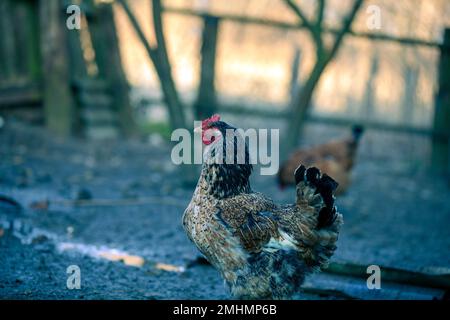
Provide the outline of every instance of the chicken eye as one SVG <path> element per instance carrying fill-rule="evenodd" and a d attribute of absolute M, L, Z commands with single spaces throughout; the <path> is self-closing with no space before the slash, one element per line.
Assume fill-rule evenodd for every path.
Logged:
<path fill-rule="evenodd" d="M 202 137 L 203 143 L 206 145 L 208 145 L 214 142 L 220 136 L 220 132 L 215 128 L 211 127 L 213 128 L 209 128 L 204 131 L 203 130 Z"/>

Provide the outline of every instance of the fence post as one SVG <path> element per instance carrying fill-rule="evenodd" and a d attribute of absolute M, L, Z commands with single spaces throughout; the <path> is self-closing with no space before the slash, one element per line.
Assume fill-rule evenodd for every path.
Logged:
<path fill-rule="evenodd" d="M 415 114 L 417 110 L 416 105 L 416 95 L 418 83 L 419 75 L 419 68 L 408 64 L 405 64 L 403 71 L 403 76 L 405 83 L 404 90 L 403 102 L 401 108 L 402 108 L 401 115 L 402 113 L 402 118 L 407 124 L 412 125 L 414 122 Z"/>
<path fill-rule="evenodd" d="M 13 16 L 14 2 L 7 0 L 9 1 L 0 1 L 0 13 L 1 17 L 0 22 L 0 26 L 2 38 L 0 43 L 0 47 L 2 60 L 1 64 L 2 66 L 2 77 L 0 80 L 4 80 L 12 78 L 15 74 L 17 63 L 17 58 L 15 54 L 15 34 L 13 26 Z"/>
<path fill-rule="evenodd" d="M 215 71 L 216 57 L 217 39 L 220 21 L 217 17 L 205 16 L 204 18 L 204 27 L 202 36 L 201 59 L 201 69 L 199 90 L 196 102 L 194 106 L 195 115 L 196 119 L 202 119 L 216 112 L 217 106 L 217 102 L 215 88 Z"/>
<path fill-rule="evenodd" d="M 374 95 L 375 91 L 374 89 L 375 85 L 374 85 L 379 69 L 379 54 L 377 50 L 375 50 L 372 57 L 371 64 L 365 89 L 363 103 L 364 103 L 362 113 L 364 111 L 363 118 L 368 121 L 372 120 L 375 114 L 374 110 L 375 104 L 375 99 Z"/>
<path fill-rule="evenodd" d="M 39 1 L 40 29 L 40 40 L 43 76 L 43 91 L 44 111 L 46 124 L 49 129 L 58 134 L 66 136 L 72 134 L 74 119 L 74 115 L 75 103 L 73 93 L 70 84 L 70 64 L 68 56 L 67 37 L 69 31 L 66 27 L 66 23 L 64 18 L 64 14 L 61 9 L 61 0 L 54 0 L 52 1 Z"/>
<path fill-rule="evenodd" d="M 434 127 L 434 133 L 432 140 L 432 164 L 436 171 L 443 172 L 448 172 L 449 168 L 449 153 L 450 113 L 450 52 L 449 48 L 450 44 L 450 28 L 446 28 L 444 34 L 443 46 L 441 48 L 439 67 L 439 89 L 435 102 Z"/>
<path fill-rule="evenodd" d="M 299 73 L 301 58 L 301 52 L 298 46 L 294 46 L 294 55 L 292 61 L 292 66 L 290 82 L 290 98 L 291 102 L 296 93 L 299 88 L 298 89 L 299 83 Z"/>

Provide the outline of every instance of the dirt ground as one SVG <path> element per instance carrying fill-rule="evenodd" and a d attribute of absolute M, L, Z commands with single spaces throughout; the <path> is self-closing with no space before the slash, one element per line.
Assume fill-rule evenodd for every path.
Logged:
<path fill-rule="evenodd" d="M 102 143 L 59 139 L 41 129 L 10 121 L 0 132 L 0 195 L 17 201 L 21 208 L 7 201 L 0 201 L 0 299 L 228 299 L 228 294 L 217 272 L 210 266 L 202 262 L 196 249 L 188 240 L 181 227 L 181 216 L 191 197 L 194 186 L 185 183 L 181 170 L 170 162 L 170 147 L 155 135 L 148 139 Z M 349 192 L 337 199 L 338 208 L 344 214 L 345 223 L 333 261 L 354 263 L 364 266 L 373 264 L 424 273 L 432 272 L 450 276 L 450 210 L 448 178 L 433 174 L 423 164 L 429 150 L 425 140 L 368 132 L 363 139 L 353 175 L 353 183 Z M 382 290 L 368 290 L 364 278 L 322 273 L 308 278 L 299 299 L 431 299 L 447 297 L 449 290 L 382 281 Z M 255 169 L 252 188 L 271 196 L 274 200 L 285 203 L 294 201 L 294 189 L 281 192 L 276 185 L 274 177 L 258 176 Z M 331 137 L 345 134 L 345 130 L 333 130 L 319 126 L 311 126 L 307 131 L 308 143 L 318 143 Z M 75 264 L 81 269 L 81 289 L 69 290 L 66 285 L 67 277 L 66 268 Z"/>

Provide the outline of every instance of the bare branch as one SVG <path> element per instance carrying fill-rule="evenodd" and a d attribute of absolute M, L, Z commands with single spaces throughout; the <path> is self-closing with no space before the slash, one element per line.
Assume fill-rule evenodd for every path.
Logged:
<path fill-rule="evenodd" d="M 329 59 L 331 59 L 336 53 L 346 33 L 350 31 L 352 24 L 355 18 L 357 13 L 364 2 L 364 0 L 355 0 L 350 12 L 344 20 L 343 25 L 336 37 L 334 44 L 329 52 Z"/>
<path fill-rule="evenodd" d="M 314 26 L 314 34 L 316 45 L 316 55 L 317 59 L 322 59 L 325 55 L 324 44 L 322 39 L 322 35 L 324 30 L 322 24 L 325 6 L 325 0 L 318 0 L 318 2 L 316 10 L 316 20 Z"/>
<path fill-rule="evenodd" d="M 167 56 L 167 52 L 164 35 L 163 32 L 162 20 L 161 11 L 162 13 L 161 1 L 159 0 L 152 0 L 152 7 L 153 21 L 155 33 L 157 44 L 157 49 L 160 50 L 161 55 L 166 56 Z"/>
<path fill-rule="evenodd" d="M 301 21 L 301 22 L 309 31 L 313 33 L 313 26 L 309 20 L 307 19 L 305 15 L 297 4 L 292 0 L 284 0 L 284 1 L 292 10 L 298 16 Z"/>
<path fill-rule="evenodd" d="M 325 47 L 321 36 L 325 31 L 322 23 L 325 5 L 325 0 L 319 0 L 316 13 L 316 19 L 313 26 L 312 32 L 316 46 L 316 54 L 317 60 L 314 67 L 302 87 L 297 93 L 291 101 L 292 115 L 288 125 L 288 130 L 290 134 L 285 145 L 288 150 L 296 146 L 298 137 L 300 134 L 302 127 L 307 116 L 308 110 L 311 106 L 311 101 L 315 89 L 320 80 L 322 75 L 328 64 L 334 57 L 340 46 L 345 35 L 349 33 L 354 19 L 364 0 L 355 0 L 351 9 L 345 19 L 343 19 L 341 28 L 337 30 L 335 40 L 330 49 Z"/>
<path fill-rule="evenodd" d="M 145 48 L 153 62 L 155 62 L 157 58 L 156 48 L 153 48 L 150 44 L 145 35 L 139 24 L 139 23 L 130 8 L 127 1 L 125 0 L 118 0 L 118 1 L 124 10 L 132 25 L 138 36 Z"/>
<path fill-rule="evenodd" d="M 308 20 L 303 12 L 297 4 L 292 0 L 284 0 L 285 2 L 291 9 L 299 18 L 301 22 L 308 30 L 310 32 L 316 46 L 316 48 L 317 56 L 321 55 L 323 51 L 323 43 L 321 35 L 321 28 L 316 26 L 318 25 L 314 25 Z"/>
<path fill-rule="evenodd" d="M 316 27 L 320 28 L 322 27 L 323 15 L 324 17 L 325 0 L 318 0 L 316 15 Z"/>
<path fill-rule="evenodd" d="M 157 42 L 156 46 L 152 47 L 146 37 L 137 20 L 129 6 L 127 0 L 118 0 L 124 9 L 133 27 L 144 46 L 152 62 L 156 72 L 159 78 L 161 87 L 168 110 L 171 123 L 173 129 L 186 127 L 185 118 L 182 102 L 181 101 L 171 72 L 171 68 L 166 49 L 163 31 L 161 15 L 161 4 L 160 0 L 153 0 L 153 19 L 156 38 Z"/>

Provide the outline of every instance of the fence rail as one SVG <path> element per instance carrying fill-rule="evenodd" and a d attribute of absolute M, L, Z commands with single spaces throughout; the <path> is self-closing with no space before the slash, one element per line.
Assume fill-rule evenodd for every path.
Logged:
<path fill-rule="evenodd" d="M 206 12 L 202 12 L 194 10 L 188 9 L 169 7 L 165 7 L 164 12 L 171 14 L 176 14 L 180 15 L 196 17 L 204 19 L 217 19 L 234 22 L 260 25 L 282 29 L 303 29 L 306 27 L 301 23 L 291 23 L 260 18 L 241 15 L 224 14 L 216 15 Z M 441 43 L 434 41 L 404 37 L 396 37 L 388 34 L 378 33 L 364 32 L 349 30 L 347 34 L 354 37 L 380 41 L 395 42 L 401 44 L 415 46 L 421 46 L 441 49 L 450 50 L 450 44 Z M 340 30 L 334 28 L 327 27 L 323 28 L 326 33 L 335 34 L 339 33 Z"/>
<path fill-rule="evenodd" d="M 351 126 L 357 124 L 363 125 L 366 129 L 378 130 L 422 136 L 432 136 L 438 139 L 447 139 L 450 137 L 450 133 L 443 130 L 439 131 L 427 128 L 404 125 L 396 124 L 390 124 L 374 121 L 370 121 L 359 119 L 344 118 L 320 115 L 310 115 L 307 119 L 308 122 L 332 125 L 333 126 Z M 236 105 L 229 105 L 223 104 L 219 106 L 219 110 L 223 112 L 228 112 L 228 113 L 258 116 L 268 118 L 286 119 L 289 115 L 289 111 L 279 111 L 265 110 L 262 108 L 256 108 L 252 109 L 246 108 Z"/>
<path fill-rule="evenodd" d="M 42 93 L 42 87 L 40 83 L 36 81 L 32 81 L 25 84 L 17 85 L 4 86 L 0 87 L 0 109 L 5 108 L 28 105 L 35 105 L 41 103 L 43 98 Z"/>

